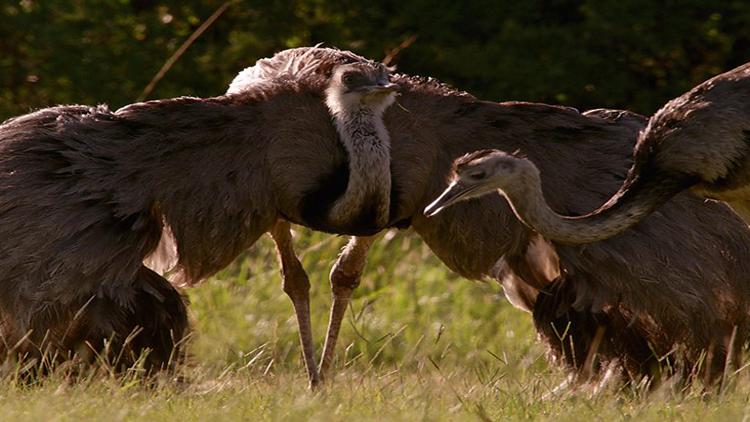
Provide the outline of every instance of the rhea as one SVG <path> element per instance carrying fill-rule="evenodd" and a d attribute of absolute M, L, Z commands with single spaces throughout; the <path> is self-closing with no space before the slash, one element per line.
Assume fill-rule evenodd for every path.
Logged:
<path fill-rule="evenodd" d="M 511 202 L 519 217 L 540 233 L 553 240 L 573 244 L 588 243 L 615 236 L 640 221 L 680 191 L 687 189 L 707 198 L 724 201 L 750 225 L 750 62 L 711 79 L 668 103 L 650 119 L 648 125 L 640 135 L 634 151 L 634 162 L 623 185 L 606 203 L 593 212 L 577 217 L 561 216 L 551 211 L 543 197 L 538 171 L 530 161 L 500 153 L 478 154 L 472 160 L 464 159 L 457 168 L 464 167 L 466 176 L 442 199 L 449 202 L 452 195 L 458 195 L 462 185 L 473 185 L 478 190 L 463 193 L 467 198 L 480 194 L 483 189 L 492 185 L 500 189 Z M 485 175 L 483 188 L 476 187 L 481 181 L 470 178 Z M 439 201 L 430 209 L 438 212 Z"/>
<path fill-rule="evenodd" d="M 345 191 L 331 204 L 329 200 L 319 201 L 326 210 L 321 217 L 307 221 L 330 228 L 358 223 L 383 228 L 388 223 L 391 189 L 390 160 L 390 140 L 382 119 L 383 112 L 394 102 L 398 85 L 389 82 L 390 70 L 384 65 L 344 51 L 313 48 L 299 55 L 282 52 L 271 59 L 259 59 L 255 65 L 244 70 L 232 81 L 226 94 L 236 94 L 260 88 L 270 81 L 304 80 L 308 84 L 320 84 L 325 86 L 324 97 L 341 142 L 347 154 L 348 168 Z M 289 223 L 281 218 L 270 232 L 276 244 L 285 292 L 291 297 L 297 316 L 303 353 L 311 388 L 319 384 L 330 365 L 341 324 L 351 296 L 349 289 L 333 284 L 333 300 L 324 348 L 319 369 L 315 362 L 309 303 L 309 280 L 294 250 Z M 370 244 L 375 237 L 360 237 L 353 243 L 357 245 Z M 333 279 L 340 273 L 332 272 Z"/>
<path fill-rule="evenodd" d="M 298 215 L 299 194 L 296 189 L 306 189 L 304 180 L 327 170 L 330 161 L 340 159 L 340 152 L 325 142 L 338 137 L 321 92 L 328 91 L 327 100 L 342 113 L 340 134 L 345 141 L 360 142 L 355 148 L 366 148 L 365 141 L 382 143 L 372 148 L 387 149 L 387 135 L 375 120 L 392 100 L 396 86 L 387 81 L 388 73 L 382 66 L 364 64 L 337 69 L 334 79 L 310 81 L 280 78 L 267 80 L 250 92 L 207 99 L 180 98 L 133 104 L 114 112 L 105 107 L 63 106 L 44 109 L 6 121 L 0 127 L 0 234 L 5 241 L 0 246 L 0 333 L 3 339 L 0 350 L 6 356 L 55 356 L 64 360 L 83 350 L 91 354 L 106 351 L 121 367 L 134 363 L 141 352 L 149 351 L 147 365 L 153 369 L 168 366 L 187 328 L 187 315 L 181 295 L 161 275 L 144 265 L 144 261 L 164 270 L 174 265 L 174 284 L 193 284 L 224 267 L 266 231 L 273 231 L 281 217 Z M 309 307 L 304 288 L 286 286 L 303 326 Z M 341 207 L 340 219 L 355 218 L 359 202 L 346 199 L 362 192 L 355 189 L 334 202 Z M 389 198 L 380 192 L 391 185 L 389 173 L 374 187 L 362 186 L 367 200 Z M 294 148 L 304 148 L 305 157 L 287 157 Z M 289 271 L 295 271 L 296 257 L 286 257 Z M 378 222 L 386 218 L 364 210 Z M 387 213 L 387 202 L 374 211 Z M 286 182 L 290 176 L 296 181 L 293 188 Z M 281 236 L 279 244 L 291 241 Z M 361 135 L 350 133 L 364 128 Z"/>
<path fill-rule="evenodd" d="M 726 207 L 682 193 L 639 226 L 617 238 L 581 247 L 552 243 L 520 222 L 502 199 L 493 194 L 452 207 L 429 219 L 421 212 L 445 187 L 445 177 L 454 159 L 480 149 L 518 150 L 541 169 L 542 182 L 552 207 L 566 213 L 580 213 L 592 209 L 617 190 L 626 174 L 635 138 L 647 119 L 626 111 L 596 110 L 584 113 L 568 108 L 520 102 L 496 103 L 483 101 L 431 79 L 395 74 L 390 80 L 400 85 L 399 107 L 390 107 L 383 116 L 391 141 L 392 196 L 389 226 L 411 227 L 446 265 L 466 278 L 499 280 L 512 304 L 532 313 L 536 328 L 550 351 L 551 358 L 579 371 L 590 362 L 595 369 L 615 363 L 634 379 L 649 374 L 662 357 L 692 366 L 707 352 L 714 370 L 741 348 L 741 341 L 729 342 L 735 326 L 738 339 L 744 339 L 749 327 L 745 310 L 750 308 L 750 292 L 747 286 L 749 230 Z M 337 227 L 318 224 L 329 208 L 309 206 L 332 196 L 330 190 L 338 180 L 346 180 L 346 155 L 333 149 L 310 160 L 311 148 L 287 147 L 283 155 L 287 160 L 306 164 L 305 173 L 279 170 L 273 174 L 299 199 L 285 211 L 289 221 L 332 232 L 361 235 L 374 233 L 380 228 L 360 223 Z M 332 288 L 350 297 L 361 275 L 372 237 L 354 237 L 331 271 Z M 324 57 L 323 63 L 336 63 L 353 53 L 329 49 L 301 48 L 281 52 L 262 63 L 282 68 L 302 57 Z M 336 136 L 325 145 L 340 145 Z"/>
<path fill-rule="evenodd" d="M 433 217 L 451 206 L 496 192 L 505 198 L 516 216 L 528 226 L 550 240 L 572 244 L 588 241 L 594 242 L 599 240 L 602 230 L 613 227 L 615 220 L 601 221 L 597 217 L 573 218 L 560 215 L 550 208 L 542 192 L 542 180 L 539 168 L 529 159 L 495 149 L 487 149 L 466 154 L 453 162 L 449 178 L 449 184 L 442 194 L 424 209 L 424 215 Z M 702 369 L 705 380 L 711 381 L 718 375 L 717 368 L 725 370 L 730 361 L 736 365 L 739 358 L 738 353 L 745 343 L 744 337 L 748 331 L 748 323 L 743 317 L 728 326 L 711 327 L 705 323 L 704 328 L 719 335 L 706 347 L 707 359 Z M 738 289 L 737 293 L 719 301 L 747 306 L 747 292 L 743 289 Z M 706 304 L 717 299 L 709 297 L 700 297 L 695 299 Z M 598 342 L 602 339 L 597 331 Z M 730 335 L 721 340 L 722 331 L 724 336 Z M 724 308 L 724 304 L 716 310 Z"/>

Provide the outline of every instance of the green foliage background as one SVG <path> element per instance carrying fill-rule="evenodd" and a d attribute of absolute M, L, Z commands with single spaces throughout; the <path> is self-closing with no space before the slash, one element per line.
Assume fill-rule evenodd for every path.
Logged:
<path fill-rule="evenodd" d="M 650 114 L 663 103 L 711 75 L 745 62 L 750 56 L 750 2 L 733 0 L 709 1 L 593 0 L 457 1 L 431 0 L 363 2 L 348 0 L 245 0 L 236 3 L 187 51 L 153 93 L 152 98 L 185 95 L 209 96 L 221 93 L 238 70 L 280 49 L 323 42 L 378 59 L 412 35 L 417 41 L 396 59 L 401 72 L 433 76 L 489 100 L 511 99 L 560 103 L 580 108 L 615 107 Z M 0 119 L 57 103 L 110 103 L 114 108 L 133 101 L 167 58 L 223 1 L 217 0 L 189 1 L 101 0 L 5 0 L 0 3 Z"/>

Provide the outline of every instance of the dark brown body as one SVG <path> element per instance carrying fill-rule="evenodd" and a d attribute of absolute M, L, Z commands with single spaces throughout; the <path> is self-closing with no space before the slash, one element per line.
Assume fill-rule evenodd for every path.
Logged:
<path fill-rule="evenodd" d="M 322 230 L 350 234 L 373 233 L 378 227 L 332 225 L 324 219 L 326 203 L 347 185 L 327 183 L 345 176 L 346 158 L 321 98 L 320 87 L 284 83 L 233 96 L 205 100 L 188 98 L 136 104 L 115 113 L 75 106 L 47 109 L 5 123 L 0 129 L 0 253 L 0 308 L 4 321 L 3 334 L 11 345 L 32 328 L 31 341 L 21 342 L 20 351 L 31 352 L 49 327 L 54 335 L 46 340 L 72 351 L 83 339 L 100 345 L 106 331 L 124 338 L 127 327 L 143 324 L 156 335 L 144 338 L 144 346 L 161 347 L 157 341 L 172 332 L 178 339 L 186 326 L 184 307 L 176 291 L 142 266 L 142 260 L 156 247 L 164 222 L 173 230 L 179 253 L 179 279 L 191 284 L 225 266 L 282 217 Z M 428 221 L 420 212 L 444 187 L 444 177 L 453 159 L 466 152 L 489 147 L 522 151 L 542 169 L 551 205 L 562 212 L 583 212 L 609 196 L 622 181 L 640 121 L 627 115 L 617 122 L 579 114 L 575 110 L 532 104 L 500 104 L 481 102 L 428 81 L 402 78 L 402 107 L 391 107 L 384 118 L 392 139 L 393 224 L 412 226 L 449 267 L 469 278 L 487 278 L 502 256 L 508 264 L 505 272 L 544 296 L 529 298 L 537 326 L 553 352 L 575 366 L 582 353 L 565 354 L 551 334 L 549 322 L 560 324 L 572 319 L 576 347 L 584 348 L 594 320 L 609 326 L 600 354 L 604 360 L 620 359 L 633 374 L 643 373 L 656 354 L 666 354 L 675 344 L 685 344 L 689 360 L 714 343 L 724 342 L 732 326 L 739 326 L 743 342 L 746 336 L 750 236 L 746 228 L 726 209 L 683 194 L 622 237 L 584 247 L 554 247 L 560 259 L 560 277 L 546 279 L 527 251 L 535 235 L 519 222 L 500 198 L 488 198 L 455 207 Z M 75 319 L 75 312 L 92 298 L 107 307 L 91 308 L 87 319 Z M 76 324 L 75 336 L 62 329 Z"/>
<path fill-rule="evenodd" d="M 393 108 L 385 121 L 392 135 L 394 187 L 404 190 L 409 183 L 414 204 L 401 200 L 403 216 L 408 215 L 414 228 L 446 265 L 468 278 L 478 278 L 489 273 L 502 256 L 509 272 L 522 282 L 544 291 L 532 305 L 536 326 L 553 353 L 573 367 L 581 368 L 598 324 L 608 327 L 599 353 L 604 361 L 619 360 L 633 377 L 650 373 L 656 358 L 666 355 L 680 343 L 684 353 L 675 354 L 689 367 L 696 363 L 701 352 L 718 346 L 713 363 L 720 367 L 734 325 L 738 328 L 738 345 L 747 341 L 750 293 L 749 260 L 750 235 L 742 222 L 723 205 L 705 202 L 688 194 L 680 195 L 633 229 L 614 239 L 579 247 L 556 245 L 554 249 L 559 257 L 560 276 L 553 280 L 546 279 L 527 251 L 535 234 L 516 219 L 506 202 L 498 196 L 480 199 L 456 206 L 428 220 L 420 211 L 446 187 L 442 176 L 448 174 L 452 160 L 470 151 L 489 148 L 521 152 L 540 168 L 547 200 L 556 211 L 567 214 L 581 214 L 610 196 L 620 186 L 630 163 L 633 144 L 646 119 L 628 113 L 594 112 L 587 116 L 570 109 L 523 103 L 492 104 L 442 98 L 428 109 L 418 96 L 405 95 L 400 102 L 411 114 Z M 558 337 L 570 321 L 576 351 L 572 354 Z M 432 142 L 440 144 L 439 148 L 420 146 Z M 429 159 L 430 167 L 418 164 Z"/>

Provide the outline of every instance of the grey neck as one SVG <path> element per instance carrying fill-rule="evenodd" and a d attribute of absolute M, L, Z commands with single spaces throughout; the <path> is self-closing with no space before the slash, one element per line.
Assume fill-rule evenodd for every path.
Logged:
<path fill-rule="evenodd" d="M 376 224 L 383 227 L 387 224 L 389 215 L 391 182 L 390 167 L 390 139 L 387 131 L 382 121 L 382 117 L 369 108 L 363 107 L 354 110 L 334 113 L 334 122 L 341 140 L 348 154 L 349 162 L 349 180 L 345 193 L 334 203 L 329 218 L 336 223 L 343 223 L 355 218 L 369 201 L 375 201 L 376 217 Z"/>
<path fill-rule="evenodd" d="M 605 240 L 622 232 L 636 224 L 652 212 L 656 205 L 663 202 L 642 194 L 635 200 L 623 200 L 617 195 L 611 200 L 596 210 L 584 216 L 573 217 L 560 215 L 550 208 L 543 195 L 540 182 L 534 185 L 508 191 L 498 190 L 500 194 L 507 198 L 514 212 L 519 219 L 546 238 L 558 242 L 568 244 L 582 244 Z"/>

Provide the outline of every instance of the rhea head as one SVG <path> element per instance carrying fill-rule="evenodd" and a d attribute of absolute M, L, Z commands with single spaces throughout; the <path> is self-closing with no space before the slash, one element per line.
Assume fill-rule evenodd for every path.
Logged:
<path fill-rule="evenodd" d="M 539 171 L 529 160 L 497 150 L 490 149 L 476 151 L 465 155 L 455 160 L 449 178 L 449 185 L 441 195 L 424 209 L 424 214 L 430 217 L 435 215 L 447 207 L 462 201 L 482 196 L 489 193 L 496 193 L 499 189 L 501 193 L 521 191 L 534 185 L 534 180 L 539 181 Z"/>
<path fill-rule="evenodd" d="M 399 86 L 390 82 L 390 71 L 384 64 L 372 62 L 354 63 L 337 66 L 333 72 L 326 93 L 326 103 L 333 114 L 350 112 L 360 110 L 369 111 L 376 115 L 382 114 L 384 110 L 394 102 Z"/>

